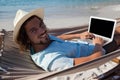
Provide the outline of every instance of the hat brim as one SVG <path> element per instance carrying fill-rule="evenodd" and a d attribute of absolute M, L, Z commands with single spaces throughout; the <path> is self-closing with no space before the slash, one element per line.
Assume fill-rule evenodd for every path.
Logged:
<path fill-rule="evenodd" d="M 14 28 L 13 35 L 13 39 L 16 43 L 17 41 L 18 43 L 17 38 L 19 34 L 20 29 L 23 23 L 29 18 L 34 15 L 35 15 L 42 19 L 44 18 L 44 12 L 42 8 L 38 9 L 37 9 L 30 12 L 22 18 L 21 18 L 20 22 L 19 20 L 18 22 Z"/>

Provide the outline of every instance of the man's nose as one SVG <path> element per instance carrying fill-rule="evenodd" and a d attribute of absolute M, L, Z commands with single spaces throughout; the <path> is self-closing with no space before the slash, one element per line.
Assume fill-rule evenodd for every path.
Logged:
<path fill-rule="evenodd" d="M 39 28 L 38 33 L 41 37 L 46 31 L 46 29 L 44 28 L 40 29 L 42 28 Z"/>

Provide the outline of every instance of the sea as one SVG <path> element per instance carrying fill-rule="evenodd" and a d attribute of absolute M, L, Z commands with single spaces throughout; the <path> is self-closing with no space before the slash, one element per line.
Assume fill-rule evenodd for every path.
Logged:
<path fill-rule="evenodd" d="M 45 14 L 45 16 L 48 20 L 48 18 L 52 19 L 51 18 L 58 20 L 56 19 L 63 18 L 71 18 L 84 17 L 92 15 L 94 15 L 98 14 L 97 10 L 103 7 L 111 5 L 116 5 L 120 4 L 120 0 L 0 0 L 0 29 L 14 30 L 13 29 L 13 21 L 15 17 L 16 13 L 16 12 L 18 9 L 22 9 L 29 12 L 29 11 L 39 8 L 44 8 Z"/>

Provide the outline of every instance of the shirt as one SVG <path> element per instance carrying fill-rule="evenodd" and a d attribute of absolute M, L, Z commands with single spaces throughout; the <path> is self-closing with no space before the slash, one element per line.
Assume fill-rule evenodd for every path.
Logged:
<path fill-rule="evenodd" d="M 36 63 L 35 64 L 47 71 L 53 71 L 60 70 L 72 67 L 74 66 L 74 58 L 77 58 L 91 55 L 93 52 L 95 46 L 92 44 L 79 42 L 79 41 L 77 42 L 73 41 L 63 40 L 51 35 L 49 35 L 50 39 L 54 41 L 47 47 L 47 48 L 42 51 L 38 52 L 34 54 L 34 52 L 32 48 L 31 51 L 31 56 L 32 60 Z"/>

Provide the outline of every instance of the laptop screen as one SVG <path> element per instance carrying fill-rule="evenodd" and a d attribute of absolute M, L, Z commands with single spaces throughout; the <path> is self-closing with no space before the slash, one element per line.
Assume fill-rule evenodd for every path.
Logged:
<path fill-rule="evenodd" d="M 116 20 L 111 19 L 103 18 L 92 16 L 90 17 L 89 28 L 89 32 L 93 33 L 94 34 L 102 36 L 108 38 L 113 38 L 114 31 L 116 22 Z"/>

